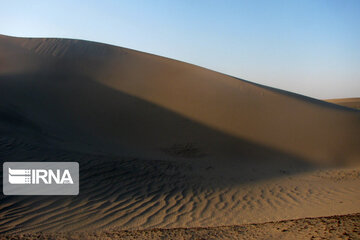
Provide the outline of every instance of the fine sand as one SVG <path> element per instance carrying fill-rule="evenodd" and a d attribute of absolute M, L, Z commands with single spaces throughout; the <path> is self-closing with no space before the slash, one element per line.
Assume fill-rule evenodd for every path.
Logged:
<path fill-rule="evenodd" d="M 306 218 L 360 213 L 360 111 L 319 100 L 253 83 L 189 64 L 124 48 L 86 41 L 63 39 L 37 39 L 15 38 L 0 35 L 0 161 L 77 161 L 80 165 L 80 194 L 76 196 L 0 196 L 0 233 L 17 234 L 36 232 L 79 232 L 135 230 L 161 228 L 215 227 Z"/>
<path fill-rule="evenodd" d="M 190 239 L 208 240 L 229 239 L 264 240 L 273 239 L 289 239 L 360 239 L 360 214 L 352 214 L 354 215 L 337 216 L 301 219 L 273 222 L 232 226 L 225 226 L 206 228 L 184 228 L 162 229 L 134 230 L 124 230 L 120 231 L 112 230 L 108 230 L 90 233 L 83 232 L 61 233 L 31 233 L 7 235 L 0 235 L 0 240 L 30 240 L 41 239 L 45 240 L 56 239 L 62 240 L 69 239 L 76 240 L 80 239 L 89 240 L 101 239 L 105 240 L 118 239 L 128 240 L 133 239 L 153 240 L 160 239 L 181 239 L 185 240 Z"/>

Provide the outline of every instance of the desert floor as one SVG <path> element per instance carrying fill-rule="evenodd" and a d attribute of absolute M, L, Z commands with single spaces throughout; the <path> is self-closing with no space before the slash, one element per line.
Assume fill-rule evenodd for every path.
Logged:
<path fill-rule="evenodd" d="M 107 240 L 114 239 L 182 239 L 205 239 L 209 240 L 222 239 L 254 239 L 258 240 L 265 239 L 360 239 L 360 214 L 345 215 L 326 217 L 310 218 L 255 224 L 206 228 L 186 228 L 164 229 L 135 230 L 131 231 L 127 230 L 119 231 L 110 230 L 93 233 L 60 233 L 52 234 L 46 233 L 28 234 L 0 235 L 0 240 L 18 240 L 22 239 L 26 240 L 37 239 L 101 239 Z"/>

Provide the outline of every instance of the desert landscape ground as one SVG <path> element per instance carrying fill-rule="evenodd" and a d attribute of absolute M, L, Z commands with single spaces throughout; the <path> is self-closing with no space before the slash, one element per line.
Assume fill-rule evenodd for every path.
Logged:
<path fill-rule="evenodd" d="M 108 240 L 113 239 L 255 239 L 253 240 L 262 239 L 358 239 L 360 228 L 359 224 L 360 218 L 360 214 L 350 214 L 352 215 L 311 218 L 254 224 L 250 224 L 231 226 L 226 226 L 202 228 L 182 228 L 164 229 L 132 230 L 107 230 L 96 232 L 46 233 L 28 233 L 13 235 L 6 235 L 0 236 L 0 239 L 9 240 L 7 239 L 17 240 L 23 239 L 27 240 L 40 239 L 87 239 L 91 240 L 98 239 L 104 239 Z"/>
<path fill-rule="evenodd" d="M 68 39 L 34 38 L 17 38 L 0 35 L 0 162 L 18 161 L 77 161 L 80 166 L 80 194 L 76 196 L 0 196 L 0 238 L 34 239 L 38 238 L 109 239 L 115 238 L 142 239 L 217 239 L 246 238 L 260 239 L 339 238 L 360 239 L 360 112 L 357 108 L 359 98 L 342 101 L 324 101 L 250 82 L 186 63 L 129 49 L 93 42 Z"/>

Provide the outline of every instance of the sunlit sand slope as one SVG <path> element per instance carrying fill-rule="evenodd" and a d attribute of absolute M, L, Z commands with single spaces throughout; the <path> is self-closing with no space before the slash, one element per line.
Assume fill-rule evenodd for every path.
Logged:
<path fill-rule="evenodd" d="M 330 99 L 325 101 L 329 102 L 343 106 L 351 108 L 359 109 L 360 111 L 360 98 L 346 98 L 342 99 Z"/>

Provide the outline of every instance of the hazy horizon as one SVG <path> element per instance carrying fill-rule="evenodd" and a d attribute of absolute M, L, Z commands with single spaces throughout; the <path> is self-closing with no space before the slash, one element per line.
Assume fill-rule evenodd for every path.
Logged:
<path fill-rule="evenodd" d="M 22 37 L 58 37 L 82 39 L 106 43 L 159 55 L 190 63 L 251 81 L 321 99 L 353 97 L 360 97 L 360 38 L 359 17 L 360 1 L 291 1 L 238 1 L 228 2 L 214 1 L 183 1 L 175 3 L 164 1 L 158 1 L 151 3 L 144 1 L 127 2 L 123 1 L 111 1 L 76 3 L 65 1 L 49 4 L 45 1 L 28 2 L 24 1 L 3 3 L 0 18 L 0 34 Z"/>

